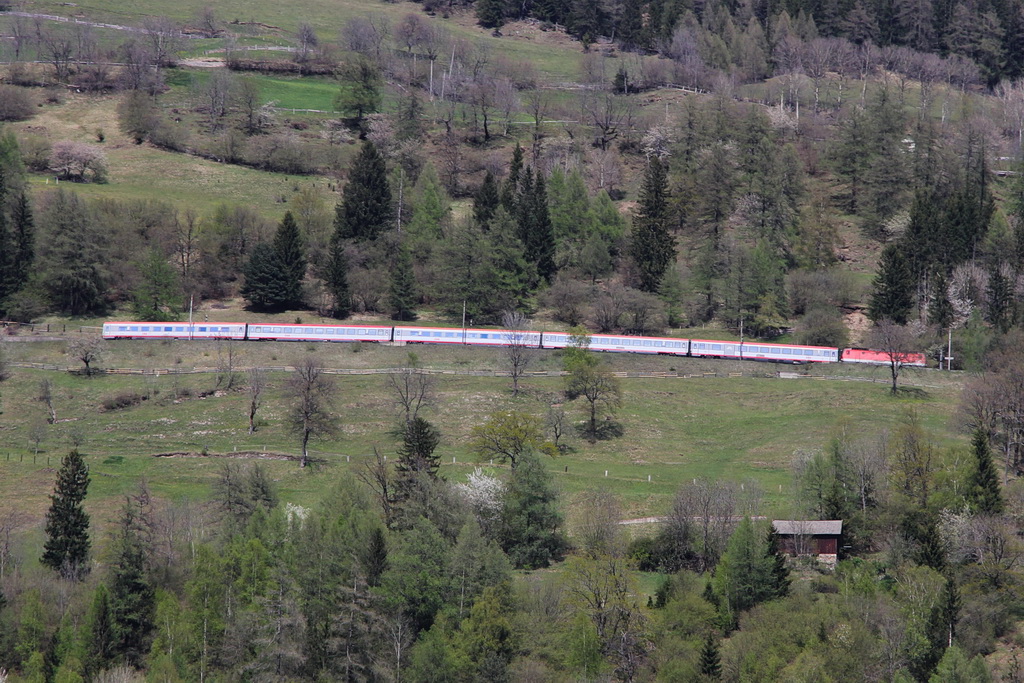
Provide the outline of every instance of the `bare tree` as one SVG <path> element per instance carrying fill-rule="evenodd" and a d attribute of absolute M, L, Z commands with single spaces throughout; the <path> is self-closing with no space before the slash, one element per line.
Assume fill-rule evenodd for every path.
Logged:
<path fill-rule="evenodd" d="M 70 77 L 75 45 L 73 38 L 68 32 L 44 29 L 39 22 L 36 27 L 37 42 L 44 58 L 54 67 L 56 82 L 61 83 L 67 83 Z"/>
<path fill-rule="evenodd" d="M 883 353 L 888 361 L 890 369 L 892 384 L 891 392 L 894 396 L 898 391 L 898 379 L 904 367 L 915 360 L 917 353 L 917 338 L 908 326 L 900 325 L 889 319 L 882 319 L 871 332 L 869 336 L 871 348 L 877 349 Z"/>
<path fill-rule="evenodd" d="M 48 413 L 47 424 L 55 424 L 57 420 L 54 403 L 52 382 L 48 379 L 40 380 L 39 387 L 39 391 L 37 399 L 41 402 L 45 404 Z"/>
<path fill-rule="evenodd" d="M 519 391 L 519 382 L 533 359 L 533 350 L 536 346 L 533 340 L 533 335 L 528 332 L 529 320 L 524 314 L 518 311 L 507 311 L 503 314 L 502 321 L 503 330 L 502 335 L 502 352 L 508 372 L 513 384 L 513 396 L 517 396 Z"/>
<path fill-rule="evenodd" d="M 703 572 L 710 571 L 717 563 L 732 531 L 736 509 L 736 490 L 732 484 L 701 479 L 696 479 L 691 483 L 684 484 L 677 492 L 667 520 L 667 533 L 673 544 L 667 555 L 672 565 L 666 569 L 690 568 Z"/>
<path fill-rule="evenodd" d="M 267 374 L 265 370 L 258 367 L 249 369 L 247 390 L 249 399 L 248 419 L 249 423 L 248 432 L 251 435 L 257 431 L 256 416 L 262 402 L 262 398 L 267 386 Z"/>
<path fill-rule="evenodd" d="M 363 467 L 357 472 L 357 477 L 367 485 L 374 493 L 379 502 L 386 526 L 391 528 L 394 522 L 396 513 L 395 504 L 396 495 L 393 468 L 387 464 L 386 456 L 382 455 L 375 446 L 373 459 L 365 463 Z"/>
<path fill-rule="evenodd" d="M 234 370 L 238 351 L 233 339 L 221 340 L 216 341 L 217 361 L 216 388 L 220 388 L 223 384 L 225 390 L 229 391 L 234 387 L 237 380 L 237 376 Z"/>
<path fill-rule="evenodd" d="M 14 562 L 12 543 L 12 535 L 29 522 L 31 517 L 23 512 L 5 508 L 0 511 L 0 582 L 2 582 Z"/>
<path fill-rule="evenodd" d="M 82 336 L 72 338 L 67 345 L 67 355 L 72 359 L 82 362 L 85 368 L 86 376 L 91 377 L 96 370 L 93 366 L 101 361 L 106 351 L 106 342 L 99 336 Z"/>
<path fill-rule="evenodd" d="M 617 378 L 607 369 L 596 363 L 579 363 L 570 369 L 569 374 L 566 378 L 566 395 L 571 400 L 583 396 L 587 403 L 587 421 L 583 429 L 589 439 L 594 440 L 602 436 L 605 429 L 598 425 L 598 414 L 603 411 L 606 420 L 610 420 L 612 414 L 621 403 L 621 387 Z M 606 422 L 606 427 L 615 423 Z"/>
<path fill-rule="evenodd" d="M 570 508 L 569 526 L 572 531 L 576 546 L 592 556 L 608 555 L 621 556 L 625 550 L 620 522 L 623 516 L 621 500 L 613 493 L 605 489 L 597 489 L 580 493 L 575 498 Z"/>
<path fill-rule="evenodd" d="M 310 440 L 328 437 L 336 431 L 332 414 L 332 403 L 336 390 L 334 383 L 324 374 L 324 368 L 321 362 L 315 358 L 307 357 L 301 362 L 288 382 L 288 392 L 293 402 L 287 418 L 289 429 L 300 438 L 302 452 L 301 466 L 306 467 L 309 461 L 308 446 Z"/>
<path fill-rule="evenodd" d="M 41 444 L 46 440 L 47 432 L 46 424 L 41 422 L 33 425 L 29 431 L 29 439 L 33 445 L 33 455 L 38 455 Z"/>
<path fill-rule="evenodd" d="M 296 61 L 303 63 L 309 60 L 310 54 L 319 44 L 319 40 L 313 27 L 308 22 L 303 22 L 299 25 L 299 29 L 297 34 L 298 48 L 296 52 Z"/>
<path fill-rule="evenodd" d="M 435 382 L 433 377 L 423 371 L 415 354 L 410 353 L 407 359 L 406 365 L 397 372 L 388 375 L 386 384 L 392 395 L 403 418 L 403 424 L 407 424 L 417 417 L 420 410 L 433 402 L 434 396 Z"/>
<path fill-rule="evenodd" d="M 154 63 L 158 66 L 169 66 L 175 64 L 175 54 L 183 47 L 184 37 L 179 27 L 171 19 L 164 17 L 147 17 L 143 22 L 143 31 L 149 42 Z"/>
<path fill-rule="evenodd" d="M 553 403 L 549 407 L 545 417 L 545 425 L 552 442 L 560 453 L 565 452 L 571 447 L 563 442 L 568 430 L 569 425 L 565 409 L 563 403 Z"/>
<path fill-rule="evenodd" d="M 227 114 L 231 104 L 235 89 L 234 76 L 226 70 L 216 70 L 210 76 L 202 90 L 201 95 L 210 118 L 211 130 L 216 130 L 221 126 L 221 121 Z"/>

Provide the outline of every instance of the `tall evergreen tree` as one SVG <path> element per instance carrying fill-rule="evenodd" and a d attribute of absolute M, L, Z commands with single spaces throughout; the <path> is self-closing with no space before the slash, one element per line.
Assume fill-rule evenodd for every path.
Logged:
<path fill-rule="evenodd" d="M 390 280 L 389 302 L 391 310 L 391 319 L 398 321 L 411 321 L 417 318 L 414 308 L 416 303 L 416 285 L 411 254 L 408 248 L 403 245 L 399 250 L 391 269 Z"/>
<path fill-rule="evenodd" d="M 296 307 L 302 305 L 302 285 L 305 275 L 307 265 L 303 240 L 291 211 L 287 211 L 274 237 L 273 246 L 279 260 L 283 275 L 282 282 L 285 287 L 285 306 Z"/>
<path fill-rule="evenodd" d="M 40 242 L 39 265 L 44 286 L 53 305 L 64 313 L 78 315 L 100 311 L 105 307 L 107 290 L 106 255 L 103 248 L 107 241 L 101 237 L 93 213 L 75 193 L 68 193 L 62 189 L 57 191 L 43 215 L 44 235 Z"/>
<path fill-rule="evenodd" d="M 158 249 L 151 249 L 140 268 L 141 280 L 135 290 L 133 305 L 136 320 L 157 321 L 175 320 L 177 316 L 181 291 L 177 272 Z"/>
<path fill-rule="evenodd" d="M 699 664 L 699 673 L 707 680 L 719 680 L 721 677 L 721 663 L 718 643 L 713 633 L 709 632 L 701 649 Z"/>
<path fill-rule="evenodd" d="M 675 258 L 675 241 L 669 230 L 668 187 L 665 167 L 657 157 L 653 157 L 648 166 L 641 189 L 638 208 L 634 217 L 631 247 L 631 256 L 636 266 L 640 282 L 640 289 L 647 292 L 657 292 L 663 276 Z"/>
<path fill-rule="evenodd" d="M 72 450 L 63 460 L 59 470 L 50 508 L 46 516 L 46 539 L 41 562 L 66 578 L 76 580 L 82 578 L 88 571 L 87 563 L 90 546 L 88 531 L 89 517 L 82 507 L 90 481 L 88 467 L 78 450 Z"/>
<path fill-rule="evenodd" d="M 506 9 L 504 0 L 478 0 L 475 7 L 475 11 L 477 19 L 480 25 L 485 28 L 498 29 L 505 24 L 506 18 Z"/>
<path fill-rule="evenodd" d="M 481 227 L 487 228 L 501 202 L 498 186 L 491 172 L 487 171 L 480 187 L 474 196 L 473 211 L 474 218 Z"/>
<path fill-rule="evenodd" d="M 253 309 L 270 311 L 281 310 L 290 303 L 293 292 L 285 269 L 277 251 L 271 244 L 261 243 L 254 248 L 243 270 L 244 282 L 240 294 L 249 301 Z"/>
<path fill-rule="evenodd" d="M 348 318 L 351 311 L 351 298 L 348 281 L 348 265 L 343 243 L 335 238 L 331 244 L 328 268 L 325 279 L 328 288 L 334 300 L 333 313 L 334 317 L 340 319 Z"/>
<path fill-rule="evenodd" d="M 515 215 L 517 202 L 521 189 L 519 185 L 521 175 L 523 170 L 524 156 L 524 151 L 517 141 L 516 147 L 514 148 L 508 175 L 502 187 L 501 194 L 501 204 L 511 215 Z"/>
<path fill-rule="evenodd" d="M 12 285 L 14 278 L 13 272 L 16 254 L 12 236 L 8 234 L 7 221 L 6 201 L 7 193 L 5 168 L 0 164 L 0 303 L 13 291 Z"/>
<path fill-rule="evenodd" d="M 392 209 L 392 196 L 387 177 L 385 162 L 371 141 L 365 141 L 349 172 L 349 180 L 344 189 L 342 201 L 336 206 L 335 229 L 335 238 L 365 240 L 374 239 L 391 225 Z"/>
<path fill-rule="evenodd" d="M 975 468 L 970 477 L 966 497 L 973 509 L 982 514 L 993 515 L 1001 514 L 1005 506 L 1001 493 L 998 475 L 995 468 L 987 434 L 983 429 L 979 428 L 974 431 L 972 442 L 972 449 L 975 460 Z"/>
<path fill-rule="evenodd" d="M 766 540 L 765 559 L 768 569 L 768 575 L 769 586 L 767 593 L 770 599 L 785 597 L 789 592 L 791 582 L 787 560 L 780 547 L 779 537 L 773 526 L 769 524 L 766 533 Z"/>
<path fill-rule="evenodd" d="M 948 295 L 948 281 L 944 269 L 939 269 L 932 278 L 932 297 L 928 309 L 928 322 L 942 329 L 946 329 L 952 325 L 955 313 Z"/>
<path fill-rule="evenodd" d="M 915 283 L 904 253 L 898 244 L 890 244 L 885 247 L 882 253 L 877 274 L 874 280 L 869 309 L 869 317 L 876 322 L 888 318 L 899 324 L 905 324 L 913 308 L 914 300 Z"/>
<path fill-rule="evenodd" d="M 137 504 L 134 500 L 128 500 L 123 508 L 115 540 L 115 558 L 112 564 L 112 575 L 110 591 L 110 610 L 112 619 L 113 651 L 116 658 L 134 667 L 140 666 L 149 650 L 149 636 L 154 627 L 155 601 L 155 592 L 148 580 L 146 572 L 147 557 L 150 550 L 141 527 L 142 522 Z"/>
<path fill-rule="evenodd" d="M 538 173 L 534 182 L 532 178 L 531 168 L 527 168 L 520 200 L 520 235 L 525 247 L 525 255 L 528 262 L 536 265 L 538 275 L 546 281 L 550 281 L 556 270 L 554 259 L 555 243 L 543 175 Z"/>
<path fill-rule="evenodd" d="M 567 544 L 561 532 L 562 519 L 558 511 L 557 494 L 552 484 L 551 476 L 535 454 L 524 452 L 513 471 L 501 514 L 500 544 L 515 567 L 531 569 L 549 566 L 551 562 L 560 560 L 564 554 Z"/>
<path fill-rule="evenodd" d="M 109 593 L 105 585 L 101 583 L 94 592 L 92 602 L 87 613 L 84 632 L 85 648 L 85 659 L 84 664 L 87 675 L 92 676 L 106 668 L 113 658 L 114 654 L 114 639 L 113 626 L 110 606 Z"/>
<path fill-rule="evenodd" d="M 989 269 L 989 278 L 986 293 L 987 302 L 985 319 L 999 331 L 1004 333 L 1009 330 L 1013 319 L 1013 286 L 1011 280 L 1003 272 L 1002 264 L 995 259 Z"/>
<path fill-rule="evenodd" d="M 440 465 L 439 458 L 434 453 L 440 441 L 440 434 L 426 419 L 415 417 L 405 425 L 402 444 L 398 451 L 399 459 L 395 470 L 400 473 L 424 473 L 435 478 Z"/>

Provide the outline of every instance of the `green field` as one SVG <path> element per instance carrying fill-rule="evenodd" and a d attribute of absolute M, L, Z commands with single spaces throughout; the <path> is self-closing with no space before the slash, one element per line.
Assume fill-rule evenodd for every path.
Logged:
<path fill-rule="evenodd" d="M 943 446 L 960 440 L 948 428 L 958 396 L 957 377 L 922 370 L 907 379 L 930 387 L 909 397 L 891 398 L 884 383 L 776 379 L 779 366 L 678 358 L 608 355 L 616 370 L 689 373 L 695 378 L 623 378 L 624 402 L 618 417 L 626 432 L 622 438 L 591 444 L 573 437 L 573 452 L 547 462 L 566 495 L 603 485 L 621 496 L 629 517 L 664 514 L 678 485 L 698 476 L 761 486 L 768 509 L 781 515 L 790 511 L 791 464 L 796 455 L 824 447 L 833 428 L 845 418 L 859 435 L 872 436 L 893 424 L 903 410 L 912 407 Z M 57 461 L 80 433 L 95 477 L 90 503 L 105 511 L 145 476 L 158 496 L 175 499 L 204 497 L 222 459 L 217 457 L 152 457 L 164 453 L 231 455 L 237 451 L 295 455 L 299 448 L 282 423 L 289 404 L 283 390 L 288 374 L 275 372 L 260 417 L 266 424 L 253 436 L 247 435 L 244 375 L 238 388 L 199 399 L 199 393 L 214 389 L 216 374 L 80 377 L 63 372 L 16 368 L 14 376 L 2 385 L 4 446 L 0 446 L 0 499 L 16 498 L 21 506 L 42 514 Z M 338 375 L 338 435 L 313 447 L 324 464 L 303 472 L 293 460 L 266 460 L 281 487 L 283 500 L 306 505 L 315 501 L 339 470 L 358 467 L 376 447 L 386 454 L 394 452 L 395 409 L 382 375 Z M 513 407 L 542 416 L 560 397 L 561 380 L 556 377 L 528 377 L 525 395 L 512 399 L 506 378 L 438 375 L 437 400 L 424 414 L 443 431 L 441 450 L 444 476 L 458 479 L 479 465 L 468 447 L 470 431 L 493 411 Z M 312 353 L 329 368 L 395 368 L 406 360 L 409 348 L 249 342 L 235 346 L 238 365 L 287 366 Z M 215 366 L 227 347 L 211 342 L 114 342 L 106 367 L 190 368 Z M 421 346 L 415 350 L 423 366 L 440 370 L 499 369 L 500 363 L 496 350 Z M 60 343 L 7 344 L 14 362 L 67 363 Z M 53 382 L 58 423 L 45 425 L 46 407 L 36 399 L 43 379 Z M 136 407 L 106 412 L 103 401 L 130 391 L 149 397 Z M 814 367 L 814 372 L 884 377 L 876 368 Z M 560 360 L 555 353 L 541 352 L 531 370 L 557 371 Z M 32 434 L 43 431 L 39 455 L 33 455 Z M 582 405 L 568 405 L 573 419 L 582 419 Z"/>

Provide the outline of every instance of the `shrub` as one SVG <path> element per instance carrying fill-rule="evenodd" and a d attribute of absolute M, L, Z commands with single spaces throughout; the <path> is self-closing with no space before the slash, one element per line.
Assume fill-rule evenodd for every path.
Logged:
<path fill-rule="evenodd" d="M 6 85 L 0 85 L 0 121 L 21 121 L 29 118 L 34 114 L 37 107 L 29 92 L 21 87 Z"/>
<path fill-rule="evenodd" d="M 146 400 L 146 397 L 135 392 L 124 392 L 112 397 L 105 399 L 102 404 L 104 411 L 111 411 L 123 409 L 139 405 L 142 401 Z"/>
<path fill-rule="evenodd" d="M 48 140 L 42 136 L 34 135 L 27 135 L 19 139 L 19 148 L 21 152 L 23 162 L 28 169 L 34 172 L 45 172 L 49 167 L 51 150 L 51 146 Z"/>

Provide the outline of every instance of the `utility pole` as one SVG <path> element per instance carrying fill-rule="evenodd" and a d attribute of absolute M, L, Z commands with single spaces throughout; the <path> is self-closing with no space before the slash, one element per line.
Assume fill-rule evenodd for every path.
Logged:
<path fill-rule="evenodd" d="M 465 344 L 466 342 L 466 299 L 463 303 L 462 320 L 462 343 Z"/>
<path fill-rule="evenodd" d="M 947 371 L 951 371 L 951 362 L 953 359 L 951 347 L 951 341 L 952 327 L 950 327 L 948 331 L 948 338 L 947 363 Z"/>

